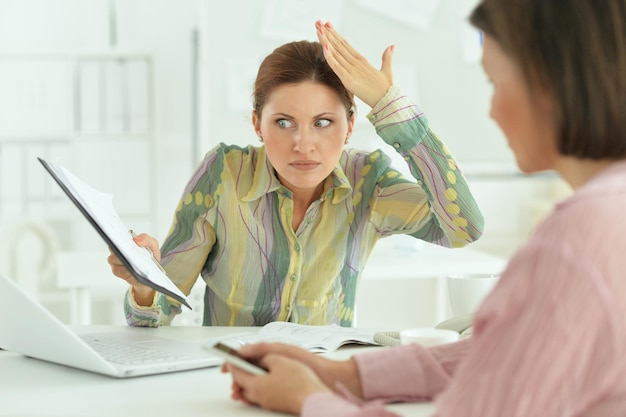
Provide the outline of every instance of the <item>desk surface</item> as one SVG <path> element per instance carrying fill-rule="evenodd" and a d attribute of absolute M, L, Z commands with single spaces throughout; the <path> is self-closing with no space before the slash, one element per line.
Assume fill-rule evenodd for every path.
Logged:
<path fill-rule="evenodd" d="M 159 375 L 147 376 L 125 379 L 117 379 L 25 357 L 12 352 L 0 351 L 0 416 L 18 417 L 23 416 L 149 416 L 153 417 L 178 415 L 187 417 L 200 416 L 244 416 L 281 415 L 241 404 L 230 399 L 230 375 L 221 373 L 218 367 Z M 151 330 L 160 336 L 188 340 L 209 338 L 244 331 L 255 331 L 259 328 L 223 327 L 193 327 L 171 326 Z M 393 404 L 388 407 L 403 416 L 426 417 L 434 411 L 430 403 L 418 404 Z M 146 331 L 125 326 L 82 326 L 73 328 L 78 332 L 86 332 L 118 330 L 129 331 Z M 373 347 L 345 348 L 327 355 L 339 359 L 347 358 L 356 351 L 362 351 Z"/>

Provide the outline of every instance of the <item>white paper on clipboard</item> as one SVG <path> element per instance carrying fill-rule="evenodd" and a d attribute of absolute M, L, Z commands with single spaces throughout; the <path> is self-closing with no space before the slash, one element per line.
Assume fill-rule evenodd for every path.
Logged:
<path fill-rule="evenodd" d="M 177 300 L 191 309 L 186 297 L 158 265 L 150 253 L 144 248 L 137 245 L 134 241 L 128 229 L 120 218 L 113 205 L 113 196 L 95 189 L 82 181 L 62 166 L 37 158 L 81 212 L 92 225 L 134 276 L 142 283 Z"/>

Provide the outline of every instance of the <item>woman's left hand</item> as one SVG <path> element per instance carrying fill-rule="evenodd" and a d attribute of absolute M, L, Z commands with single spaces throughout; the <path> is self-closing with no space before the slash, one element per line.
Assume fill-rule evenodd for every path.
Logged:
<path fill-rule="evenodd" d="M 340 79 L 346 88 L 368 105 L 373 108 L 376 104 L 385 94 L 393 82 L 392 61 L 392 55 L 395 48 L 393 45 L 386 48 L 382 56 L 382 65 L 380 71 L 374 67 L 357 51 L 339 35 L 330 23 L 323 24 L 320 20 L 316 24 L 317 36 L 324 49 L 325 58 L 330 66 Z"/>
<path fill-rule="evenodd" d="M 304 402 L 309 395 L 318 392 L 330 391 L 310 368 L 298 361 L 281 355 L 269 354 L 262 358 L 261 365 L 268 370 L 268 374 L 260 376 L 253 375 L 230 364 L 225 364 L 224 368 L 232 374 L 233 380 L 231 398 L 250 404 L 258 405 L 265 409 L 289 413 L 296 415 L 300 414 Z"/>

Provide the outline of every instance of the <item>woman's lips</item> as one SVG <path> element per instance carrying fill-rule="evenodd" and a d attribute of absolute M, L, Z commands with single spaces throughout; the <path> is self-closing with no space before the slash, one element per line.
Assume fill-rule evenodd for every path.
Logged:
<path fill-rule="evenodd" d="M 291 166 L 296 169 L 301 170 L 311 170 L 316 168 L 320 166 L 321 164 L 320 162 L 307 160 L 305 161 L 295 161 L 290 163 L 290 167 Z"/>

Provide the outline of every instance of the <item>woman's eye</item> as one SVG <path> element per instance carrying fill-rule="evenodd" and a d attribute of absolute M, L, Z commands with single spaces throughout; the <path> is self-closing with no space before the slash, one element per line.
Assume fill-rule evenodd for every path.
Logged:
<path fill-rule="evenodd" d="M 329 126 L 332 122 L 330 120 L 326 119 L 319 119 L 321 120 L 317 120 L 315 124 L 316 127 L 325 127 Z"/>
<path fill-rule="evenodd" d="M 282 128 L 288 128 L 293 126 L 293 123 L 290 121 L 286 119 L 279 119 L 277 122 L 278 126 Z"/>

